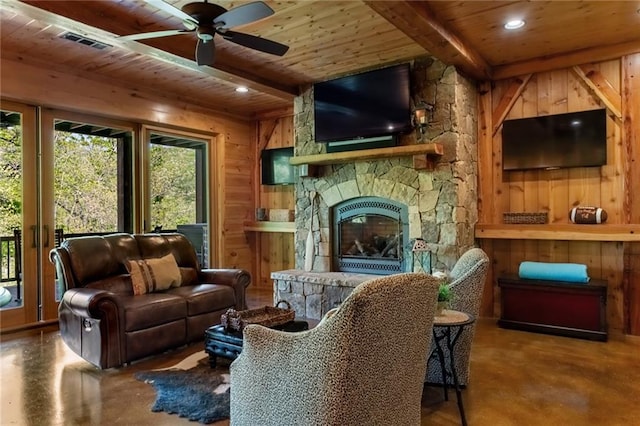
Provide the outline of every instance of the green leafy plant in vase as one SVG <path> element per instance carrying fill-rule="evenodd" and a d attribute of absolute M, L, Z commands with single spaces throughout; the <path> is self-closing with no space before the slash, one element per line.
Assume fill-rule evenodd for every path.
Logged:
<path fill-rule="evenodd" d="M 436 316 L 442 315 L 442 311 L 450 306 L 450 303 L 453 297 L 453 294 L 450 287 L 449 288 L 449 283 L 445 281 L 439 285 L 436 312 Z"/>

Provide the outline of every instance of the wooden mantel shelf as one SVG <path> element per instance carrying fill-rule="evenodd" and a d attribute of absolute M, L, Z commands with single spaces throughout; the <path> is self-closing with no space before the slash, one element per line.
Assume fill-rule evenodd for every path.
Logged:
<path fill-rule="evenodd" d="M 295 222 L 283 222 L 267 221 L 253 222 L 246 221 L 244 224 L 244 231 L 264 232 L 281 233 L 295 233 Z"/>
<path fill-rule="evenodd" d="M 640 242 L 640 224 L 624 224 L 620 225 L 606 224 L 528 224 L 475 224 L 475 237 L 481 239 L 512 239 L 535 240 L 557 240 L 580 241 L 607 241 Z"/>
<path fill-rule="evenodd" d="M 439 156 L 443 155 L 443 148 L 441 144 L 435 143 L 424 143 L 421 144 L 361 150 L 322 154 L 299 156 L 295 156 L 289 159 L 291 165 L 323 165 L 338 164 L 357 161 L 370 160 L 382 158 L 408 156 L 416 156 L 420 155 L 433 156 Z M 422 167 L 416 165 L 416 168 L 426 168 L 426 165 Z"/>

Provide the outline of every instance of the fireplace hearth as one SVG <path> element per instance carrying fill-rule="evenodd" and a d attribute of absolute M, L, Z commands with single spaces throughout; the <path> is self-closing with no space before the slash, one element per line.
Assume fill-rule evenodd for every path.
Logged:
<path fill-rule="evenodd" d="M 333 271 L 385 275 L 404 272 L 404 250 L 405 240 L 408 233 L 408 218 L 407 207 L 401 204 L 390 200 L 377 197 L 359 197 L 341 202 L 333 208 L 333 217 L 331 230 L 333 245 Z"/>

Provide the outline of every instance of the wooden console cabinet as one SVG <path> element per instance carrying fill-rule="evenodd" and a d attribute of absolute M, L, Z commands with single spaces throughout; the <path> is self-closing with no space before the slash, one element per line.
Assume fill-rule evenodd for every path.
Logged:
<path fill-rule="evenodd" d="M 504 328 L 516 329 L 603 341 L 607 341 L 606 311 L 607 289 L 607 282 L 603 280 L 592 280 L 587 284 L 554 281 L 523 279 L 515 276 L 498 277 L 498 283 L 501 290 L 501 314 L 498 325 Z"/>

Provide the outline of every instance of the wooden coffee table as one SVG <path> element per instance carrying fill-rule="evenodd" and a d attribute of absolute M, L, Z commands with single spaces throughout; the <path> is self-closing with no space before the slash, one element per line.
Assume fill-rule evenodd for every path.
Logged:
<path fill-rule="evenodd" d="M 234 360 L 241 353 L 243 345 L 243 332 L 228 331 L 221 325 L 215 325 L 205 330 L 205 350 L 209 356 L 209 363 L 211 368 L 216 368 L 216 358 L 221 357 Z M 289 332 L 295 332 L 304 331 L 309 329 L 309 322 L 305 320 L 295 320 L 279 326 L 269 327 L 274 329 Z"/>

